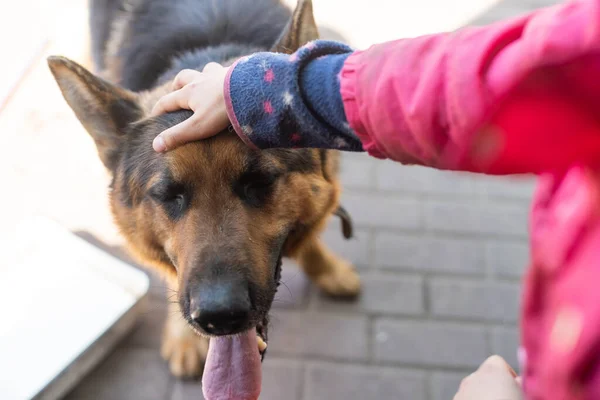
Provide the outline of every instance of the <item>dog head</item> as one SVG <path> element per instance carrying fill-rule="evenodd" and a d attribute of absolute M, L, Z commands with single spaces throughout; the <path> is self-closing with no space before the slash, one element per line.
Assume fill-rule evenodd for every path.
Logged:
<path fill-rule="evenodd" d="M 160 268 L 177 283 L 179 301 L 183 315 L 198 332 L 213 335 L 237 334 L 251 327 L 266 328 L 266 318 L 279 282 L 281 258 L 284 253 L 289 254 L 301 245 L 300 240 L 323 223 L 337 209 L 339 190 L 335 178 L 336 158 L 320 150 L 272 150 L 260 152 L 250 149 L 232 133 L 226 132 L 204 141 L 188 144 L 166 154 L 156 154 L 152 148 L 152 141 L 162 131 L 183 121 L 192 114 L 186 110 L 150 118 L 149 113 L 156 100 L 165 92 L 165 87 L 138 94 L 116 86 L 94 75 L 73 61 L 60 57 L 50 57 L 49 66 L 66 100 L 95 142 L 100 158 L 112 175 L 110 202 L 114 218 L 134 254 L 144 262 Z M 278 51 L 291 52 L 318 36 L 310 1 L 301 1 L 285 31 L 274 47 Z"/>

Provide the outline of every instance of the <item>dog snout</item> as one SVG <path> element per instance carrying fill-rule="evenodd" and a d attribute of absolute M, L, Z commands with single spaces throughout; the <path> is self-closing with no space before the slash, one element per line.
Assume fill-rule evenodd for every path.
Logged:
<path fill-rule="evenodd" d="M 248 287 L 242 280 L 230 281 L 208 282 L 201 284 L 194 290 L 190 296 L 190 316 L 193 321 L 199 325 L 202 330 L 209 334 L 216 335 L 228 335 L 238 333 L 243 331 L 249 327 L 251 308 L 251 304 Z"/>

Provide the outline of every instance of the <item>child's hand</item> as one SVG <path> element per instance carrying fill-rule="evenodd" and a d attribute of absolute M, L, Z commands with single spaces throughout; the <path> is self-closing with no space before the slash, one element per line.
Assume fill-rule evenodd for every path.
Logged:
<path fill-rule="evenodd" d="M 477 370 L 462 381 L 458 391 L 454 397 L 454 400 L 522 400 L 523 396 L 519 381 L 514 372 L 504 359 L 498 356 L 491 356 Z"/>
<path fill-rule="evenodd" d="M 158 152 L 164 152 L 175 148 L 189 142 L 213 136 L 229 126 L 229 121 L 226 110 L 226 104 L 224 98 L 224 83 L 228 69 L 216 63 L 208 63 L 202 72 L 191 70 L 182 70 L 176 77 L 173 82 L 172 92 L 162 97 L 151 111 L 153 116 L 182 109 L 188 109 L 194 112 L 193 116 L 181 123 L 166 130 L 156 137 L 153 142 L 153 149 Z"/>

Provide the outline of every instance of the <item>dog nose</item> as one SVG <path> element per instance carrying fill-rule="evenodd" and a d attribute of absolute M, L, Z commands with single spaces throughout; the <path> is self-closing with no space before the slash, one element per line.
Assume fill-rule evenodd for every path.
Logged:
<path fill-rule="evenodd" d="M 251 304 L 248 290 L 248 286 L 240 282 L 214 282 L 200 285 L 197 289 L 195 294 L 190 299 L 190 316 L 206 333 L 217 335 L 226 335 L 238 333 L 244 330 L 247 326 L 249 321 L 251 309 Z"/>

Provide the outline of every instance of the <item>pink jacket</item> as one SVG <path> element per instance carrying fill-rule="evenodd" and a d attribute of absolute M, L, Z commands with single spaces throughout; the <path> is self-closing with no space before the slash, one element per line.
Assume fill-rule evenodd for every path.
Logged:
<path fill-rule="evenodd" d="M 371 155 L 401 162 L 422 164 L 442 169 L 461 170 L 494 174 L 537 173 L 540 177 L 530 219 L 531 260 L 526 282 L 522 315 L 522 348 L 520 352 L 525 390 L 529 399 L 559 400 L 570 399 L 600 399 L 600 292 L 597 285 L 600 280 L 600 0 L 575 0 L 568 3 L 541 10 L 523 17 L 481 28 L 467 28 L 450 34 L 439 34 L 381 44 L 349 56 L 341 72 L 341 92 L 348 121 Z"/>

